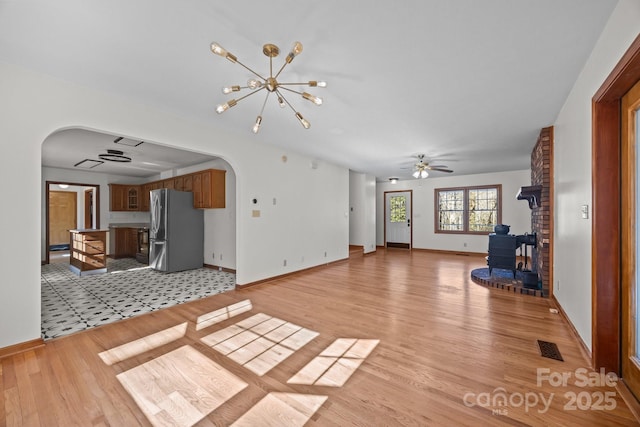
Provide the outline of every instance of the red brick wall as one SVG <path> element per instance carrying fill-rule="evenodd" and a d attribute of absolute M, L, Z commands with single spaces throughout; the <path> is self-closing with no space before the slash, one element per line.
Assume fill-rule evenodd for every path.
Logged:
<path fill-rule="evenodd" d="M 550 244 L 552 237 L 551 220 L 552 211 L 551 207 L 552 205 L 551 192 L 553 183 L 552 174 L 553 126 L 542 129 L 531 155 L 531 185 L 542 185 L 542 191 L 541 199 L 538 207 L 532 209 L 531 227 L 533 232 L 537 233 L 537 258 L 536 265 L 539 277 L 542 281 L 542 286 L 544 294 L 548 297 L 551 283 L 550 268 L 552 260 L 550 258 Z"/>

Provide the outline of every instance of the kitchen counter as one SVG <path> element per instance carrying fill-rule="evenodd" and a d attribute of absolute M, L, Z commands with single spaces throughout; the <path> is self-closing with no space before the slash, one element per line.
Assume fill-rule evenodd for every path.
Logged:
<path fill-rule="evenodd" d="M 129 228 L 144 229 L 148 229 L 151 225 L 148 223 L 110 223 L 108 228 Z"/>

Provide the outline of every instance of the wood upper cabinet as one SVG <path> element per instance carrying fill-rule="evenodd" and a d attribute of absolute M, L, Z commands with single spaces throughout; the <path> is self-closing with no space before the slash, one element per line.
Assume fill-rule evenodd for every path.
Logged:
<path fill-rule="evenodd" d="M 199 208 L 225 208 L 225 170 L 209 169 L 203 171 L 191 174 L 193 187 L 192 191 L 194 196 L 194 207 Z"/>
<path fill-rule="evenodd" d="M 173 177 L 174 186 L 173 188 L 180 191 L 185 191 L 184 188 L 184 176 L 178 176 L 174 178 Z"/>
<path fill-rule="evenodd" d="M 110 184 L 110 211 L 150 211 L 150 191 L 157 189 L 166 188 L 193 192 L 194 198 L 194 207 L 203 209 L 216 208 L 225 208 L 226 195 L 225 190 L 225 170 L 209 169 L 201 171 L 140 185 Z"/>
<path fill-rule="evenodd" d="M 110 190 L 110 211 L 136 211 L 140 210 L 140 202 L 141 204 L 140 196 L 141 186 L 136 185 L 109 184 Z"/>
<path fill-rule="evenodd" d="M 150 191 L 151 191 L 153 187 L 152 183 L 142 184 L 141 188 L 140 201 L 141 199 L 140 206 L 140 211 L 149 211 L 150 209 Z"/>
<path fill-rule="evenodd" d="M 193 190 L 193 175 L 191 174 L 192 175 L 187 175 L 183 176 L 183 190 L 181 191 L 188 191 L 192 192 Z"/>

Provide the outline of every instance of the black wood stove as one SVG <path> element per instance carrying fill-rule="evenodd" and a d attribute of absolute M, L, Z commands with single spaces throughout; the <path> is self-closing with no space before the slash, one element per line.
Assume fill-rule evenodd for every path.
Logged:
<path fill-rule="evenodd" d="M 487 262 L 491 275 L 493 268 L 511 270 L 515 280 L 517 271 L 523 272 L 523 286 L 528 287 L 538 287 L 538 277 L 537 273 L 532 271 L 527 268 L 528 258 L 528 247 L 532 246 L 532 257 L 535 257 L 535 249 L 537 242 L 536 234 L 510 235 L 508 233 L 510 227 L 502 224 L 495 227 L 495 233 L 489 234 L 489 244 Z M 522 256 L 522 246 L 524 246 L 524 266 L 517 262 L 517 256 L 516 252 L 519 248 Z M 532 268 L 536 262 L 532 262 Z"/>

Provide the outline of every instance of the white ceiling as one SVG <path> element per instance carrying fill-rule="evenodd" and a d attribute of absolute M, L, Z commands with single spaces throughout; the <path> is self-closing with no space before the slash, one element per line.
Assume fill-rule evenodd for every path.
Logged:
<path fill-rule="evenodd" d="M 100 133 L 79 129 L 71 129 L 54 133 L 45 140 L 42 146 L 42 166 L 81 170 L 91 172 L 142 177 L 156 176 L 162 172 L 202 163 L 215 157 L 168 147 L 139 140 L 124 138 L 115 143 L 116 137 L 112 135 Z M 107 150 L 117 150 L 122 151 L 123 155 L 130 158 L 131 162 L 123 163 L 108 161 L 96 165 L 91 162 L 84 162 L 78 166 L 75 165 L 86 159 L 100 161 L 99 154 L 107 154 Z M 90 170 L 84 167 L 94 165 Z"/>
<path fill-rule="evenodd" d="M 266 3 L 253 0 L 219 1 L 118 0 L 0 1 L 0 61 L 17 64 L 67 80 L 114 93 L 222 127 L 245 131 L 258 141 L 329 161 L 385 179 L 391 176 L 409 178 L 414 155 L 420 153 L 463 174 L 529 168 L 531 150 L 541 129 L 553 123 L 617 1 L 613 0 L 414 0 L 373 2 L 276 0 Z M 320 108 L 294 95 L 288 99 L 311 123 L 311 128 L 304 131 L 289 109 L 280 110 L 271 96 L 260 133 L 254 136 L 250 130 L 264 100 L 263 94 L 246 99 L 222 115 L 215 114 L 215 107 L 229 98 L 219 90 L 228 84 L 244 84 L 251 75 L 241 67 L 211 53 L 208 46 L 215 40 L 254 70 L 268 75 L 268 60 L 262 53 L 262 44 L 274 43 L 282 49 L 275 63 L 276 70 L 295 40 L 303 43 L 305 49 L 282 73 L 280 81 L 327 80 L 327 89 L 307 89 L 325 100 Z"/>

